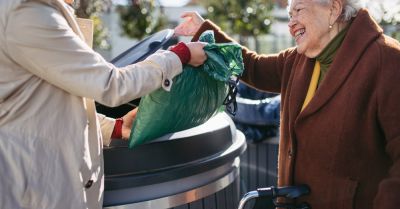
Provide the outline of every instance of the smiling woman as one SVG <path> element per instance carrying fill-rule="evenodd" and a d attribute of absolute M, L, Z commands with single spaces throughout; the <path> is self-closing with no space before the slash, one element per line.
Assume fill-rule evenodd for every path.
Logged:
<path fill-rule="evenodd" d="M 242 81 L 258 89 L 271 92 L 281 93 L 281 131 L 279 149 L 278 186 L 286 186 L 298 184 L 309 184 L 312 194 L 297 202 L 307 201 L 312 208 L 335 209 L 341 208 L 366 209 L 397 209 L 400 204 L 400 164 L 400 130 L 398 126 L 400 122 L 400 70 L 400 44 L 395 40 L 384 35 L 381 29 L 366 9 L 361 9 L 362 0 L 291 0 L 289 8 L 290 20 L 289 29 L 298 46 L 283 51 L 277 54 L 261 55 L 242 47 L 245 69 Z M 189 12 L 183 15 L 187 20 L 176 28 L 176 34 L 185 35 L 194 35 L 193 40 L 197 40 L 199 34 L 206 30 L 214 30 L 217 42 L 233 42 L 219 27 L 209 20 L 205 20 L 196 13 Z"/>
<path fill-rule="evenodd" d="M 321 52 L 336 35 L 345 28 L 350 20 L 357 12 L 360 8 L 360 1 L 349 1 L 342 3 L 341 1 L 319 0 L 315 1 L 303 0 L 294 0 L 289 2 L 289 6 L 288 7 L 290 20 L 288 25 L 290 32 L 295 39 L 298 53 L 304 54 L 308 57 L 313 58 L 320 54 Z"/>

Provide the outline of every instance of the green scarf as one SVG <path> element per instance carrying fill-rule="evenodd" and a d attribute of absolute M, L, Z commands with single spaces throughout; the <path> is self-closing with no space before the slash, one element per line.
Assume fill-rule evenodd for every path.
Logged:
<path fill-rule="evenodd" d="M 316 58 L 316 60 L 320 62 L 320 64 L 321 70 L 319 79 L 318 84 L 320 84 L 324 78 L 329 68 L 332 63 L 338 49 L 341 45 L 344 39 L 349 27 L 348 26 L 345 28 L 337 34 L 334 38 L 324 49 Z"/>

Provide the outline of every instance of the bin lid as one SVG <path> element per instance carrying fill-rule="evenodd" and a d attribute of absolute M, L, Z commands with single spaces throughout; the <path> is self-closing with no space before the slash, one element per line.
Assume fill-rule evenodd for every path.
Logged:
<path fill-rule="evenodd" d="M 131 188 L 150 185 L 172 181 L 203 173 L 232 162 L 246 149 L 246 143 L 244 135 L 238 132 L 231 118 L 225 113 L 219 113 L 203 124 L 193 128 L 171 134 L 166 135 L 155 140 L 130 149 L 121 141 L 108 147 L 103 149 L 104 157 L 105 187 L 105 191 L 111 191 Z"/>
<path fill-rule="evenodd" d="M 123 67 L 143 60 L 158 50 L 168 45 L 168 41 L 173 37 L 174 30 L 170 29 L 165 29 L 149 36 L 143 40 L 133 46 L 115 58 L 111 60 L 111 63 L 118 67 Z"/>
<path fill-rule="evenodd" d="M 122 176 L 158 172 L 197 162 L 202 159 L 209 158 L 218 153 L 224 152 L 226 148 L 232 145 L 236 137 L 236 133 L 235 126 L 229 116 L 225 113 L 219 113 L 203 124 L 193 128 L 166 135 L 147 143 L 137 146 L 132 149 L 128 148 L 128 142 L 124 140 L 120 140 L 114 139 L 109 147 L 103 148 L 105 172 L 106 177 Z"/>

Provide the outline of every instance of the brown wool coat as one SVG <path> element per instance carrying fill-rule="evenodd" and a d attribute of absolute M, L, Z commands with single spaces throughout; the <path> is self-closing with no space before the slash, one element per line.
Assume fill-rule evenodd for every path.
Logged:
<path fill-rule="evenodd" d="M 398 42 L 382 34 L 382 30 L 370 16 L 367 10 L 361 10 L 354 19 L 329 71 L 309 105 L 300 113 L 310 81 L 315 61 L 297 53 L 296 49 L 290 49 L 274 55 L 259 55 L 243 47 L 243 54 L 246 70 L 241 80 L 258 89 L 281 93 L 281 131 L 279 153 L 278 186 L 302 184 L 309 184 L 312 193 L 301 200 L 309 203 L 313 209 L 400 209 L 400 46 Z M 197 40 L 201 32 L 210 29 L 214 30 L 218 42 L 227 42 L 232 40 L 208 19 L 192 39 Z"/>

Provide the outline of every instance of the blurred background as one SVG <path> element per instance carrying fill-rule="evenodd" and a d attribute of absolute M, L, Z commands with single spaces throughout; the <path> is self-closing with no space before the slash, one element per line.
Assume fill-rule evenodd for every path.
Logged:
<path fill-rule="evenodd" d="M 95 25 L 95 35 L 94 42 L 95 50 L 102 54 L 106 59 L 110 60 L 129 48 L 138 41 L 155 32 L 168 28 L 173 28 L 183 20 L 179 16 L 186 11 L 197 11 L 204 17 L 214 21 L 239 42 L 260 53 L 275 53 L 290 46 L 294 46 L 294 42 L 289 33 L 287 27 L 288 17 L 286 8 L 288 0 L 164 0 L 76 0 L 75 5 L 79 17 L 94 19 Z M 382 26 L 388 35 L 400 40 L 400 0 L 366 0 L 364 3 L 374 17 Z M 179 38 L 179 41 L 190 41 L 190 38 Z"/>

